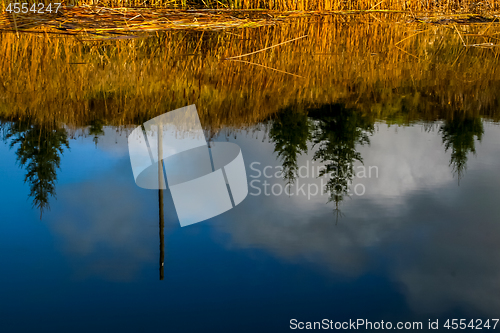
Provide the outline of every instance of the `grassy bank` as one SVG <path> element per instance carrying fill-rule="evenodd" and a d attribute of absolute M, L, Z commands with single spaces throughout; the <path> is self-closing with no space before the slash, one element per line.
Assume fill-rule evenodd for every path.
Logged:
<path fill-rule="evenodd" d="M 482 1 L 472 0 L 460 0 L 456 1 L 446 0 L 66 0 L 61 3 L 70 6 L 95 5 L 109 7 L 144 7 L 167 8 L 185 8 L 248 9 L 261 9 L 281 11 L 345 11 L 380 10 L 412 12 L 456 12 L 479 13 L 496 11 L 500 9 L 500 0 L 486 0 Z M 10 0 L 2 0 L 2 4 L 4 8 L 12 1 Z M 50 1 L 34 1 L 50 3 Z M 33 0 L 29 0 L 28 3 L 33 3 Z"/>

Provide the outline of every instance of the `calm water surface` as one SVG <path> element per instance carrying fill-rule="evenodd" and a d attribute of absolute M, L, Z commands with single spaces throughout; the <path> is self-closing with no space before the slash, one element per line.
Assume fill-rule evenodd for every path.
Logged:
<path fill-rule="evenodd" d="M 500 183 L 500 139 L 497 67 L 494 53 L 483 61 L 491 66 L 471 73 L 445 71 L 443 65 L 454 63 L 460 44 L 442 50 L 443 44 L 422 63 L 405 54 L 400 63 L 386 54 L 383 60 L 368 59 L 366 64 L 350 63 L 349 67 L 374 68 L 392 65 L 395 71 L 415 68 L 413 75 L 358 70 L 359 79 L 346 72 L 323 91 L 312 89 L 313 82 L 326 83 L 320 74 L 305 85 L 282 76 L 264 87 L 272 93 L 275 86 L 304 91 L 294 99 L 283 91 L 286 107 L 278 94 L 262 103 L 261 89 L 236 94 L 245 74 L 233 73 L 236 83 L 221 82 L 214 100 L 167 95 L 181 106 L 196 103 L 200 110 L 221 107 L 200 115 L 210 141 L 231 141 L 241 146 L 250 185 L 248 197 L 234 209 L 211 219 L 181 229 L 169 191 L 165 190 L 162 204 L 157 191 L 140 189 L 134 182 L 127 145 L 127 134 L 142 121 L 173 109 L 173 104 L 154 104 L 150 113 L 138 108 L 151 96 L 146 92 L 114 94 L 107 98 L 88 97 L 82 102 L 82 90 L 67 94 L 61 105 L 87 105 L 72 117 L 44 122 L 48 115 L 13 108 L 4 97 L 0 149 L 0 268 L 0 329 L 4 332 L 139 332 L 158 331 L 181 332 L 289 332 L 291 319 L 306 321 L 364 319 L 374 321 L 422 321 L 426 332 L 428 320 L 440 320 L 441 327 L 448 318 L 481 319 L 500 317 L 500 207 L 498 203 Z M 309 47 L 330 48 L 337 62 L 346 57 L 333 45 L 319 46 L 312 41 Z M 321 72 L 316 63 L 330 61 L 306 56 L 308 69 Z M 123 100 L 135 103 L 138 121 L 132 121 Z M 233 111 L 243 104 L 260 107 L 253 113 Z M 472 64 L 482 50 L 471 49 L 464 60 Z M 112 59 L 101 69 L 113 77 L 115 65 Z M 259 70 L 255 81 L 279 75 Z M 128 112 L 114 114 L 110 105 L 119 105 Z M 152 63 L 145 75 L 152 75 L 158 64 Z M 53 102 L 37 100 L 47 111 Z M 321 176 L 319 169 L 334 173 L 332 177 Z M 332 189 L 332 193 L 317 193 L 320 187 Z M 163 229 L 158 215 L 163 204 Z M 104 95 L 114 89 L 103 84 Z M 15 104 L 29 103 L 18 96 Z M 214 111 L 223 115 L 213 121 Z M 280 169 L 286 177 L 275 177 Z M 451 62 L 442 54 L 449 51 Z M 291 195 L 279 192 L 286 187 Z M 295 66 L 297 74 L 305 67 Z"/>

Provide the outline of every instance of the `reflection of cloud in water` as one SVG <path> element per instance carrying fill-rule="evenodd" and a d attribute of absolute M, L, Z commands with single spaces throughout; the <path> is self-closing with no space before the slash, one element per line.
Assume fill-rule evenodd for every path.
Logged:
<path fill-rule="evenodd" d="M 466 311 L 474 310 L 486 315 L 498 315 L 500 307 L 500 245 L 498 241 L 500 234 L 500 224 L 498 220 L 500 211 L 496 198 L 500 184 L 498 177 L 491 179 L 492 185 L 479 188 L 475 185 L 489 175 L 480 176 L 469 173 L 468 177 L 475 178 L 476 184 L 471 182 L 461 190 L 461 194 L 454 200 L 433 206 L 429 201 L 414 199 L 413 210 L 415 217 L 411 220 L 413 233 L 407 232 L 399 241 L 405 244 L 413 244 L 410 248 L 401 253 L 392 254 L 399 263 L 394 271 L 394 278 L 405 286 L 404 291 L 412 308 L 422 312 L 440 311 L 455 307 L 461 308 Z M 447 192 L 457 191 L 455 187 L 451 185 Z M 425 228 L 425 234 L 421 231 Z"/>
<path fill-rule="evenodd" d="M 367 180 L 367 195 L 344 201 L 345 217 L 336 225 L 330 206 L 317 201 L 308 201 L 304 198 L 272 197 L 250 197 L 242 205 L 229 213 L 228 217 L 232 222 L 223 225 L 232 236 L 234 245 L 266 249 L 277 256 L 293 261 L 304 259 L 327 267 L 336 273 L 348 276 L 357 276 L 370 272 L 385 275 L 407 296 L 408 303 L 416 312 L 443 312 L 458 308 L 472 315 L 497 315 L 500 308 L 500 244 L 497 240 L 500 235 L 500 207 L 497 202 L 500 177 L 490 160 L 487 166 L 472 162 L 464 181 L 459 188 L 448 167 L 449 160 L 435 134 L 429 133 L 426 141 L 421 133 L 415 133 L 415 129 L 406 129 L 395 135 L 385 133 L 373 136 L 372 145 L 363 156 L 367 165 L 379 165 L 381 178 Z M 491 145 L 483 144 L 480 153 L 489 160 L 496 155 L 495 165 L 499 165 L 495 138 L 497 133 L 491 133 Z"/>
<path fill-rule="evenodd" d="M 61 186 L 59 192 L 58 208 L 54 209 L 55 216 L 51 219 L 50 226 L 54 231 L 62 237 L 64 247 L 69 256 L 78 277 L 84 277 L 97 275 L 114 280 L 129 280 L 135 277 L 139 270 L 144 266 L 156 260 L 157 243 L 155 243 L 158 231 L 157 220 L 147 218 L 144 207 L 141 202 L 136 201 L 137 197 L 130 194 L 136 191 L 134 181 L 121 183 L 109 176 L 101 182 L 97 179 L 91 182 L 81 183 L 75 191 L 75 184 L 67 187 Z"/>
<path fill-rule="evenodd" d="M 371 139 L 370 147 L 359 147 L 360 151 L 364 159 L 365 165 L 373 165 L 379 167 L 379 179 L 362 179 L 361 181 L 366 187 L 369 194 L 389 196 L 401 196 L 410 191 L 420 188 L 426 188 L 446 183 L 454 178 L 449 167 L 449 157 L 445 154 L 441 137 L 437 131 L 425 133 L 422 126 L 408 127 L 389 127 L 383 124 L 379 124 L 375 135 Z"/>
<path fill-rule="evenodd" d="M 336 220 L 331 208 L 323 204 L 314 203 L 307 212 L 297 212 L 293 201 L 288 198 L 282 197 L 274 198 L 261 196 L 252 198 L 252 207 L 246 205 L 247 209 L 254 211 L 253 206 L 261 207 L 262 216 L 251 213 L 245 214 L 240 211 L 238 216 L 234 215 L 234 221 L 225 225 L 233 237 L 233 243 L 246 247 L 266 248 L 278 256 L 292 260 L 300 258 L 324 264 L 334 271 L 351 276 L 361 274 L 369 267 L 370 255 L 369 248 L 378 246 L 392 230 L 401 227 L 393 220 L 380 225 L 369 217 L 350 219 L 341 219 L 336 226 Z M 373 206 L 370 210 L 375 211 L 380 208 Z M 366 202 L 365 209 L 373 203 Z"/>
<path fill-rule="evenodd" d="M 131 131 L 135 127 L 127 128 L 123 128 L 118 130 L 112 127 L 105 126 L 103 129 L 104 134 L 98 137 L 98 142 L 97 146 L 99 150 L 106 152 L 112 156 L 117 158 L 124 157 L 128 156 L 128 151 L 127 138 Z"/>

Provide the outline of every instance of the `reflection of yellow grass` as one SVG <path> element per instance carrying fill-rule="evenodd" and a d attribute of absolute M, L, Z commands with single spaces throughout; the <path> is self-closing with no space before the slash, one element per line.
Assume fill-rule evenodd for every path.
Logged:
<path fill-rule="evenodd" d="M 377 117 L 400 123 L 419 118 L 432 119 L 446 117 L 456 111 L 498 119 L 500 76 L 498 48 L 463 47 L 460 35 L 468 44 L 491 42 L 497 44 L 498 26 L 492 24 L 484 34 L 486 25 L 458 27 L 460 36 L 453 28 L 420 24 L 386 24 L 387 18 L 368 15 L 356 18 L 345 16 L 302 20 L 286 25 L 217 33 L 168 32 L 153 38 L 111 41 L 82 41 L 72 37 L 57 38 L 39 34 L 6 34 L 0 36 L 0 52 L 6 59 L 0 63 L 0 117 L 4 119 L 30 118 L 39 122 L 57 122 L 77 126 L 85 125 L 97 118 L 114 125 L 138 124 L 159 114 L 190 104 L 197 104 L 203 122 L 215 130 L 225 125 L 239 128 L 255 123 L 290 105 L 314 105 L 341 102 Z M 305 34 L 309 37 L 242 58 L 247 61 L 302 76 L 302 78 L 243 63 L 223 60 L 229 57 L 252 52 Z"/>

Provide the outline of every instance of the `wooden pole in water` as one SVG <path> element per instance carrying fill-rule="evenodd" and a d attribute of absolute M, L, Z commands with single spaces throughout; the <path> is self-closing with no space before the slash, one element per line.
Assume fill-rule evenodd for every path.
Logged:
<path fill-rule="evenodd" d="M 164 280 L 164 215 L 163 192 L 163 184 L 165 184 L 164 178 L 163 167 L 163 158 L 162 135 L 162 126 L 160 123 L 158 130 L 158 170 L 159 192 L 159 225 L 160 247 L 160 257 L 159 261 L 160 267 L 160 280 Z"/>

